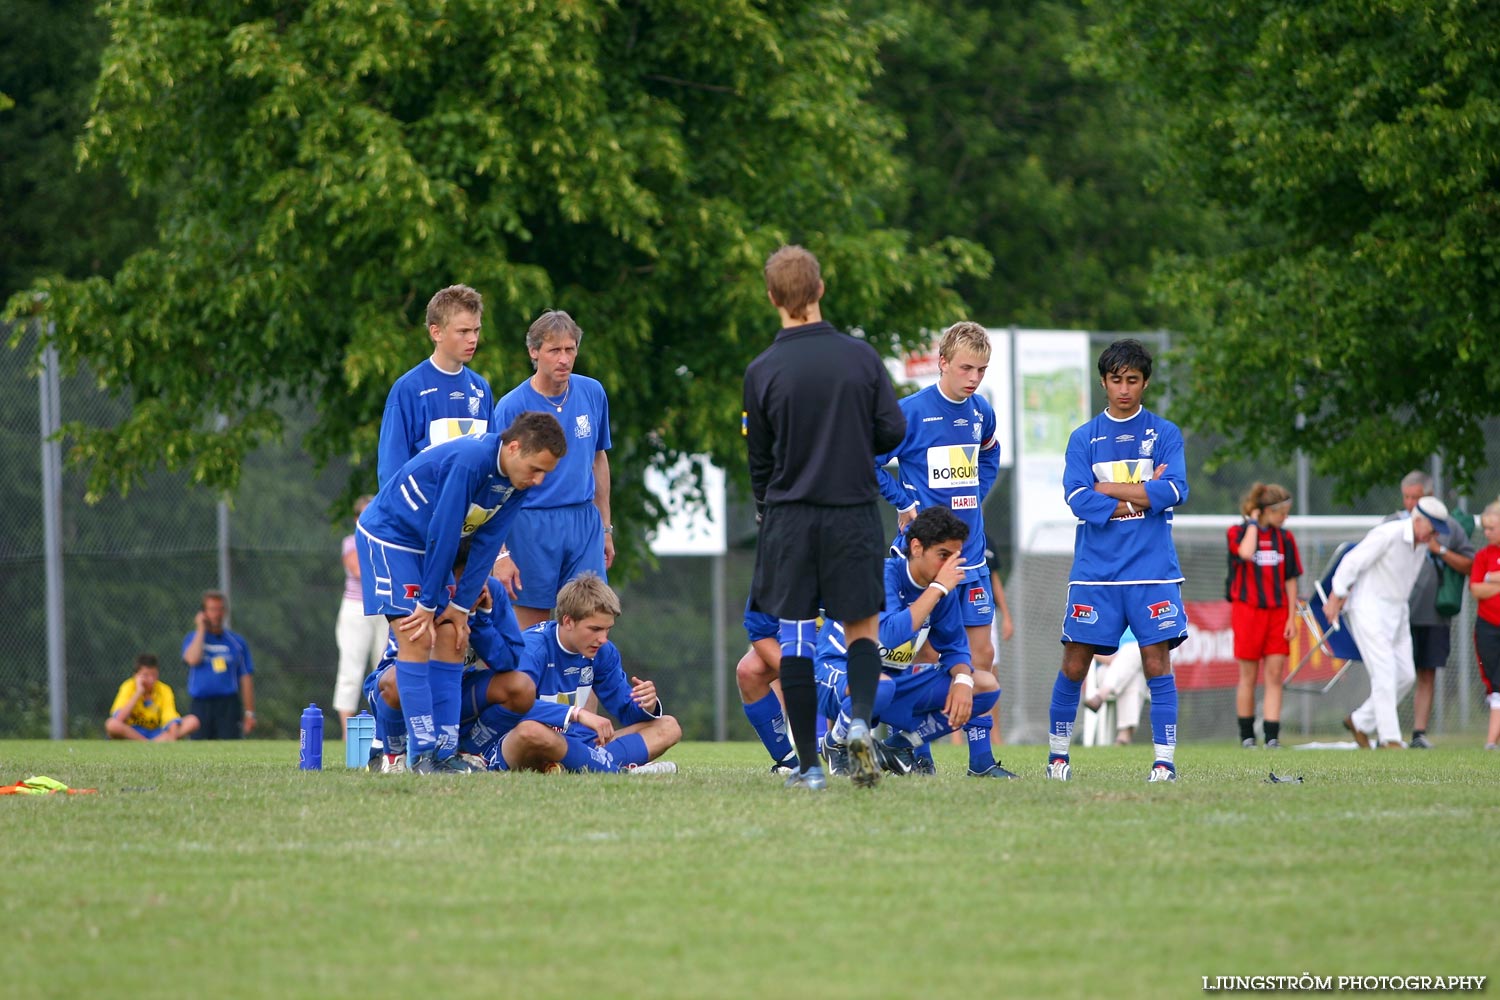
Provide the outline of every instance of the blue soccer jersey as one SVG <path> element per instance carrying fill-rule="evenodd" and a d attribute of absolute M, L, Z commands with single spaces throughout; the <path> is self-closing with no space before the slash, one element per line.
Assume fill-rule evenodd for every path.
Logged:
<path fill-rule="evenodd" d="M 1173 543 L 1171 528 L 1172 509 L 1188 500 L 1184 446 L 1178 426 L 1142 407 L 1134 416 L 1120 421 L 1105 411 L 1075 430 L 1068 441 L 1064 475 L 1064 495 L 1069 508 L 1079 518 L 1070 584 L 1179 583 L 1184 579 Z M 1151 506 L 1136 515 L 1115 516 L 1117 501 L 1093 489 L 1099 482 L 1143 483 Z M 1153 478 L 1157 466 L 1164 466 L 1161 478 Z"/>
<path fill-rule="evenodd" d="M 500 399 L 495 409 L 496 430 L 502 431 L 524 412 L 537 411 L 553 414 L 560 422 L 567 440 L 567 452 L 544 482 L 529 491 L 525 499 L 525 507 L 551 508 L 593 502 L 595 498 L 594 462 L 598 451 L 608 451 L 611 447 L 608 400 L 603 386 L 595 379 L 574 373 L 569 378 L 569 386 L 561 405 L 535 390 L 527 379 Z"/>
<path fill-rule="evenodd" d="M 455 373 L 444 372 L 429 358 L 402 376 L 392 385 L 382 416 L 377 457 L 377 481 L 382 488 L 407 461 L 426 448 L 463 437 L 504 430 L 491 424 L 495 400 L 488 381 L 465 366 Z"/>
<path fill-rule="evenodd" d="M 962 556 L 965 572 L 985 567 L 982 502 L 998 476 L 1000 456 L 997 419 L 990 403 L 978 394 L 957 403 L 946 398 L 935 383 L 899 401 L 908 426 L 901 444 L 889 454 L 877 456 L 876 465 L 882 467 L 894 458 L 900 465 L 895 475 L 881 467 L 876 472 L 883 497 L 900 511 L 916 504 L 921 508 L 947 506 L 970 527 Z"/>
<path fill-rule="evenodd" d="M 253 662 L 247 642 L 240 634 L 226 629 L 219 633 L 205 632 L 202 659 L 197 666 L 189 666 L 187 692 L 192 699 L 239 695 L 241 677 L 254 674 Z M 186 635 L 181 645 L 184 654 L 197 633 L 193 632 Z"/>
<path fill-rule="evenodd" d="M 886 610 L 880 614 L 878 633 L 884 670 L 889 673 L 901 673 L 910 669 L 918 652 L 930 641 L 939 655 L 939 664 L 947 671 L 958 663 L 971 664 L 972 660 L 965 627 L 962 620 L 961 591 L 957 590 L 942 597 L 926 620 L 916 623 L 909 608 L 926 588 L 917 585 L 911 578 L 906 560 L 897 556 L 886 560 L 885 567 Z M 825 662 L 842 669 L 847 659 L 847 644 L 841 623 L 827 619 L 818 636 L 816 660 L 820 670 Z"/>
<path fill-rule="evenodd" d="M 558 638 L 558 621 L 541 622 L 524 633 L 526 647 L 522 659 L 522 667 L 536 682 L 536 702 L 526 718 L 560 729 L 566 728 L 571 707 L 583 705 L 591 692 L 596 695 L 601 706 L 624 727 L 658 718 L 661 708 L 659 699 L 656 714 L 646 712 L 631 697 L 632 686 L 624 669 L 618 649 L 612 642 L 605 641 L 593 659 L 565 649 Z"/>
<path fill-rule="evenodd" d="M 463 576 L 458 582 L 452 601 L 459 609 L 472 609 L 520 505 L 519 491 L 499 469 L 501 438 L 497 433 L 475 437 L 466 437 L 420 453 L 405 464 L 360 516 L 357 529 L 375 542 L 423 554 L 420 590 L 413 597 L 422 608 L 435 609 L 446 599 L 461 538 L 472 537 L 471 550 Z"/>

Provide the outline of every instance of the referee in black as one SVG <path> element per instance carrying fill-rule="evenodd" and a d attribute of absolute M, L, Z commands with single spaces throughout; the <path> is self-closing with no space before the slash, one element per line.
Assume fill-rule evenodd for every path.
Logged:
<path fill-rule="evenodd" d="M 764 270 L 768 296 L 780 315 L 782 328 L 771 345 L 747 367 L 744 383 L 744 421 L 750 476 L 762 525 L 751 593 L 756 609 L 779 617 L 782 654 L 780 676 L 787 718 L 801 767 L 786 786 L 819 790 L 827 786 L 816 741 L 817 697 L 813 662 L 818 614 L 843 622 L 848 643 L 847 674 L 854 721 L 847 740 L 851 778 L 856 785 L 873 786 L 880 775 L 868 725 L 881 669 L 877 621 L 884 604 L 883 562 L 886 547 L 874 457 L 898 446 L 905 434 L 906 422 L 880 357 L 869 344 L 841 332 L 822 319 L 819 303 L 824 291 L 818 260 L 806 248 L 783 246 L 769 257 Z"/>

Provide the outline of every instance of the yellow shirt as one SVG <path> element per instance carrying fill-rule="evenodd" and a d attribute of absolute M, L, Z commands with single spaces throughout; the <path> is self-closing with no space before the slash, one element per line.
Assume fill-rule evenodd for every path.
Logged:
<path fill-rule="evenodd" d="M 180 718 L 171 688 L 165 683 L 158 681 L 149 696 L 138 702 L 128 717 L 122 720 L 128 725 L 157 730 Z M 136 682 L 133 676 L 122 683 L 118 690 L 110 710 L 111 716 L 126 707 L 135 695 Z"/>

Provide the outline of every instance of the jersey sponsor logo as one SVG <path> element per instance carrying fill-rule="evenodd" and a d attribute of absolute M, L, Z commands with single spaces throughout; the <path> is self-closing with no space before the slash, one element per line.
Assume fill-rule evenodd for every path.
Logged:
<path fill-rule="evenodd" d="M 433 388 L 424 389 L 419 392 L 419 398 L 428 394 L 439 391 L 439 387 L 431 387 Z"/>
<path fill-rule="evenodd" d="M 477 530 L 499 512 L 509 494 L 493 507 L 484 507 L 472 502 L 465 517 L 461 531 L 461 536 L 468 536 Z"/>
<path fill-rule="evenodd" d="M 483 419 L 455 417 L 438 418 L 430 422 L 428 431 L 429 447 L 467 436 L 475 436 L 485 433 L 489 422 Z"/>
<path fill-rule="evenodd" d="M 969 421 L 965 418 L 960 417 L 954 419 L 953 426 L 960 427 L 969 426 Z"/>
<path fill-rule="evenodd" d="M 466 394 L 460 390 L 455 390 L 449 393 L 449 399 L 453 401 L 462 400 L 466 398 Z"/>
<path fill-rule="evenodd" d="M 968 601 L 972 604 L 977 604 L 985 602 L 987 598 L 987 593 L 985 589 L 982 585 L 977 585 L 969 588 L 968 593 Z"/>
<path fill-rule="evenodd" d="M 1095 444 L 1107 440 L 1107 436 L 1097 436 L 1090 439 L 1090 444 Z"/>
<path fill-rule="evenodd" d="M 927 449 L 928 481 L 929 488 L 950 488 L 975 487 L 979 486 L 978 469 L 978 446 L 974 444 L 931 447 Z"/>
<path fill-rule="evenodd" d="M 588 414 L 581 414 L 576 417 L 575 421 L 574 436 L 581 439 L 591 436 L 591 426 Z"/>
<path fill-rule="evenodd" d="M 1258 549 L 1255 554 L 1254 561 L 1255 565 L 1263 567 L 1273 567 L 1279 565 L 1285 561 L 1284 555 L 1280 552 L 1272 549 Z"/>
<path fill-rule="evenodd" d="M 1133 434 L 1127 434 L 1129 433 L 1119 435 L 1114 439 L 1116 443 L 1120 443 L 1132 441 L 1135 439 Z"/>
<path fill-rule="evenodd" d="M 407 600 L 414 600 L 419 597 L 421 588 L 419 584 L 404 584 L 404 594 Z"/>
<path fill-rule="evenodd" d="M 1140 483 L 1149 481 L 1154 470 L 1148 458 L 1138 458 L 1112 461 L 1097 462 L 1093 464 L 1092 468 L 1096 481 L 1119 483 Z"/>
<path fill-rule="evenodd" d="M 928 422 L 939 422 L 943 420 L 943 416 L 927 416 L 923 418 L 921 422 L 925 423 Z"/>
<path fill-rule="evenodd" d="M 1083 623 L 1088 624 L 1097 622 L 1099 617 L 1096 610 L 1093 606 L 1082 604 L 1073 604 L 1070 616 L 1073 620 Z"/>
<path fill-rule="evenodd" d="M 1163 601 L 1148 605 L 1148 609 L 1150 616 L 1153 620 L 1174 617 L 1178 614 L 1178 610 L 1174 604 L 1170 601 Z"/>
<path fill-rule="evenodd" d="M 881 653 L 884 669 L 895 672 L 902 672 L 911 668 L 916 655 L 926 643 L 930 627 L 930 622 L 924 621 L 914 636 L 906 642 L 894 648 L 881 647 Z"/>
<path fill-rule="evenodd" d="M 955 496 L 950 499 L 950 503 L 951 509 L 958 510 L 971 510 L 978 509 L 978 503 L 977 496 L 972 494 Z"/>

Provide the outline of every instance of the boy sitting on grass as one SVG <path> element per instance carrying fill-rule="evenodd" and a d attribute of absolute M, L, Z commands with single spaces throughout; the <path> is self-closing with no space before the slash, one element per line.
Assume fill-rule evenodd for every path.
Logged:
<path fill-rule="evenodd" d="M 156 655 L 142 652 L 135 657 L 135 673 L 120 685 L 105 723 L 106 734 L 113 739 L 168 742 L 184 738 L 198 729 L 199 721 L 195 715 L 180 716 L 176 708 L 174 695 L 170 687 L 159 680 L 159 664 Z"/>

